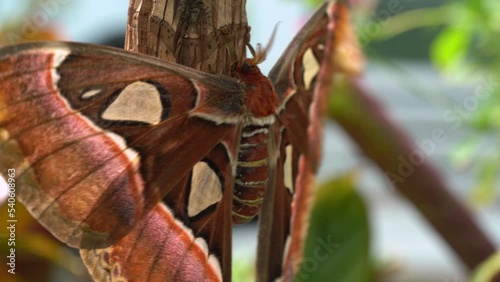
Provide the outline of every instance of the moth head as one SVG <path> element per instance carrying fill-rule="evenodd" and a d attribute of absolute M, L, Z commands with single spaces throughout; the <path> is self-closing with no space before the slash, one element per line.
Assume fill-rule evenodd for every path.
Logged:
<path fill-rule="evenodd" d="M 254 80 L 251 78 L 254 78 L 257 74 L 257 77 L 263 76 L 262 75 L 257 65 L 258 63 L 252 58 L 248 58 L 243 60 L 243 62 L 236 64 L 233 65 L 233 77 L 238 78 L 245 81 L 246 80 Z"/>
<path fill-rule="evenodd" d="M 254 72 L 258 70 L 257 65 L 261 63 L 266 60 L 268 52 L 271 48 L 274 41 L 278 25 L 276 25 L 271 36 L 271 37 L 264 48 L 259 42 L 256 46 L 256 49 L 252 48 L 254 47 L 247 42 L 247 47 L 251 54 L 252 54 L 252 58 L 245 59 L 242 63 L 237 65 L 236 68 L 237 71 L 243 74 L 248 74 Z"/>
<path fill-rule="evenodd" d="M 253 56 L 253 58 L 248 58 L 244 59 L 241 63 L 235 64 L 233 70 L 236 76 L 244 76 L 254 74 L 260 74 L 260 69 L 259 71 L 258 65 L 265 60 L 266 56 L 266 49 L 263 49 L 259 43 L 257 46 L 257 51 L 249 44 L 247 44 L 248 49 L 249 49 Z"/>

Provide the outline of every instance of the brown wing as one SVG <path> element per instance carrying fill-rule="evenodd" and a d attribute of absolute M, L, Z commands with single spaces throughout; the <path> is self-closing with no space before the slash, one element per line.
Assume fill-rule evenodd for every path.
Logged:
<path fill-rule="evenodd" d="M 131 232 L 121 240 L 108 248 L 92 250 L 81 250 L 82 257 L 92 275 L 96 281 L 231 281 L 231 211 L 233 179 L 232 173 L 237 149 L 236 143 L 232 142 L 240 133 L 238 128 L 230 134 L 195 165 L 193 170 L 188 177 L 183 178 L 180 182 L 147 217 L 133 228 Z"/>
<path fill-rule="evenodd" d="M 245 10 L 246 0 L 234 0 L 230 1 L 208 0 L 199 1 L 185 0 L 164 0 L 160 1 L 148 0 L 130 0 L 125 49 L 154 56 L 164 60 L 177 63 L 210 73 L 230 75 L 231 71 L 231 65 L 236 61 L 241 62 L 245 57 L 246 45 L 249 41 L 249 30 Z"/>
<path fill-rule="evenodd" d="M 262 213 L 263 221 L 272 222 L 266 233 L 259 238 L 259 250 L 258 263 L 260 275 L 258 281 L 267 281 L 281 276 L 284 281 L 292 281 L 302 259 L 303 241 L 306 233 L 311 199 L 313 195 L 315 176 L 321 157 L 323 117 L 331 84 L 333 73 L 338 70 L 340 56 L 349 48 L 359 47 L 357 45 L 347 46 L 341 44 L 344 37 L 351 32 L 347 10 L 343 4 L 335 1 L 327 1 L 319 8 L 296 36 L 269 74 L 281 101 L 281 105 L 278 112 L 279 122 L 275 125 L 277 153 L 279 152 L 274 180 L 276 188 L 268 189 L 274 191 L 274 196 L 269 197 L 270 201 L 264 203 Z M 269 236 L 270 240 L 264 240 L 264 236 Z M 351 52 L 357 51 L 351 48 Z M 266 218 L 271 214 L 272 218 Z"/>
<path fill-rule="evenodd" d="M 151 210 L 158 210 L 157 203 L 163 198 L 180 193 L 174 189 L 185 189 L 184 181 L 190 177 L 193 168 L 227 138 L 231 139 L 238 130 L 242 112 L 243 91 L 241 85 L 233 80 L 212 76 L 183 67 L 114 49 L 80 44 L 38 43 L 0 49 L 0 172 L 15 167 L 18 175 L 18 199 L 59 239 L 74 247 L 85 248 L 106 247 L 118 241 L 138 225 Z M 171 206 L 173 217 L 183 218 L 185 211 Z M 211 249 L 224 249 L 219 242 L 209 243 Z M 193 235 L 205 236 L 206 232 L 201 226 Z"/>

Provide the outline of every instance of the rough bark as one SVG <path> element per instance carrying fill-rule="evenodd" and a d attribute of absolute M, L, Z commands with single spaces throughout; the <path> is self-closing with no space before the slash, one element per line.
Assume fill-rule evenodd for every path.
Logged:
<path fill-rule="evenodd" d="M 181 64 L 210 73 L 230 75 L 231 65 L 236 62 L 240 62 L 245 57 L 246 45 L 249 41 L 249 30 L 246 14 L 246 0 L 230 0 L 226 1 L 210 0 L 130 0 L 125 49 L 157 57 L 164 60 Z"/>

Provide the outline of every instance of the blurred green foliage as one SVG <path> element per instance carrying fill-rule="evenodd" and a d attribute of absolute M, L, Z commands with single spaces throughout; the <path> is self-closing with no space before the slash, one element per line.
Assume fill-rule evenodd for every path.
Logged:
<path fill-rule="evenodd" d="M 472 277 L 471 282 L 495 282 L 500 281 L 500 251 L 493 255 L 480 266 L 475 272 Z"/>
<path fill-rule="evenodd" d="M 318 188 L 311 216 L 309 229 L 307 237 L 303 262 L 297 275 L 295 281 L 326 281 L 353 282 L 370 281 L 372 276 L 372 268 L 370 258 L 370 236 L 367 212 L 365 204 L 355 188 L 355 177 L 353 173 L 331 180 L 323 184 Z"/>
<path fill-rule="evenodd" d="M 5 282 L 19 282 L 38 281 L 42 282 L 55 281 L 65 281 L 86 282 L 91 281 L 90 277 L 77 252 L 70 249 L 56 239 L 44 229 L 18 201 L 15 205 L 15 227 L 12 234 L 7 227 L 11 224 L 6 220 L 10 219 L 8 209 L 13 209 L 6 202 L 0 203 L 0 220 L 1 224 L 0 241 L 0 281 Z M 13 256 L 15 260 L 13 265 L 6 264 L 11 261 L 7 256 Z M 11 274 L 7 270 L 12 268 L 13 266 L 15 274 Z M 6 241 L 10 238 L 14 240 Z"/>
<path fill-rule="evenodd" d="M 457 169 L 471 168 L 475 171 L 476 179 L 470 193 L 473 204 L 490 204 L 499 197 L 500 178 L 500 105 L 500 0 L 424 0 L 420 1 L 400 0 L 346 0 L 350 5 L 355 20 L 357 33 L 362 46 L 369 57 L 390 64 L 394 60 L 399 59 L 427 61 L 441 72 L 442 77 L 471 89 L 467 96 L 446 96 L 436 92 L 440 97 L 432 97 L 434 103 L 438 101 L 447 101 L 442 112 L 451 111 L 449 117 L 459 122 L 460 130 L 469 133 L 451 153 L 451 160 Z M 401 73 L 401 79 L 417 96 L 422 96 L 421 91 L 433 91 L 424 87 L 416 87 L 406 73 Z M 315 0 L 307 0 L 308 4 L 316 6 L 323 1 Z"/>
<path fill-rule="evenodd" d="M 497 13 L 500 9 L 500 2 L 493 0 L 472 0 L 468 1 L 450 1 L 446 7 L 446 13 L 442 16 L 448 19 L 442 29 L 433 42 L 430 51 L 432 62 L 446 75 L 471 80 L 474 85 L 473 92 L 465 98 L 477 104 L 463 119 L 473 131 L 472 135 L 466 139 L 462 143 L 453 153 L 454 157 L 458 155 L 476 168 L 476 183 L 471 193 L 473 202 L 480 204 L 492 203 L 499 191 L 498 189 L 500 170 L 500 92 L 498 86 L 500 75 L 500 18 Z M 485 143 L 494 143 L 493 149 L 483 149 Z"/>
<path fill-rule="evenodd" d="M 498 199 L 500 183 L 500 92 L 499 88 L 500 78 L 500 0 L 424 0 L 420 1 L 402 0 L 345 0 L 350 4 L 355 21 L 357 34 L 361 44 L 369 58 L 391 64 L 392 60 L 417 60 L 427 62 L 438 70 L 443 78 L 465 86 L 472 90 L 464 96 L 453 95 L 442 97 L 450 102 L 446 106 L 463 105 L 469 103 L 473 105 L 460 114 L 453 112 L 460 122 L 457 127 L 468 134 L 452 152 L 450 161 L 460 169 L 473 168 L 477 179 L 471 189 L 471 200 L 477 204 L 488 204 Z M 484 264 L 477 273 L 474 281 L 488 281 L 485 277 L 499 271 L 499 255 Z M 305 2 L 313 7 L 317 7 L 323 0 L 309 0 Z M 335 281 L 350 281 L 336 278 Z M 414 90 L 416 96 L 418 91 L 425 88 Z M 408 77 L 401 78 L 407 82 Z"/>
<path fill-rule="evenodd" d="M 430 61 L 447 79 L 472 85 L 470 93 L 457 102 L 457 97 L 445 97 L 455 101 L 450 104 L 457 105 L 466 110 L 459 113 L 453 110 L 453 117 L 466 125 L 463 129 L 468 129 L 472 133 L 462 141 L 452 152 L 452 161 L 458 168 L 473 167 L 476 172 L 476 181 L 471 190 L 471 200 L 477 204 L 485 204 L 492 203 L 499 193 L 500 157 L 500 94 L 499 86 L 500 80 L 500 18 L 497 13 L 500 9 L 500 2 L 495 0 L 463 0 L 461 1 L 437 1 L 442 5 L 431 7 L 424 7 L 403 12 L 386 21 L 384 35 L 374 39 L 390 44 L 398 38 L 410 33 L 419 32 L 433 36 L 418 38 L 423 42 L 429 42 L 429 48 L 424 49 L 428 52 Z M 411 52 L 413 41 L 409 41 L 403 49 Z M 412 23 L 405 26 L 399 23 Z M 397 28 L 391 28 L 394 24 Z"/>
<path fill-rule="evenodd" d="M 245 282 L 255 282 L 255 256 L 241 256 L 237 257 L 233 256 L 232 267 L 232 281 Z"/>

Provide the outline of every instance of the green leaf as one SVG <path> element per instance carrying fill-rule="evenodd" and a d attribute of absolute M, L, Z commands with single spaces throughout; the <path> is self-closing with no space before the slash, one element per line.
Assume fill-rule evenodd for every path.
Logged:
<path fill-rule="evenodd" d="M 471 282 L 479 282 L 498 281 L 493 279 L 500 277 L 500 250 L 498 252 L 489 257 L 486 261 L 481 264 L 475 271 Z"/>
<path fill-rule="evenodd" d="M 482 131 L 486 131 L 495 130 L 496 128 L 500 128 L 500 102 L 497 98 L 498 94 L 494 92 L 492 97 L 490 97 L 482 102 L 478 109 L 474 114 L 472 121 L 472 125 L 477 129 Z"/>
<path fill-rule="evenodd" d="M 316 197 L 311 216 L 310 225 L 305 248 L 304 259 L 300 269 L 296 276 L 294 281 L 315 281 L 362 282 L 371 280 L 371 268 L 369 248 L 369 227 L 365 204 L 354 188 L 354 178 L 351 174 L 341 178 L 330 181 L 319 188 Z"/>
<path fill-rule="evenodd" d="M 233 258 L 232 275 L 232 281 L 247 282 L 251 282 L 255 281 L 255 264 L 254 257 L 244 256 L 240 256 Z"/>
<path fill-rule="evenodd" d="M 453 166 L 459 169 L 464 169 L 472 164 L 473 158 L 479 149 L 480 141 L 476 138 L 468 138 L 460 143 L 451 153 L 451 159 Z"/>
<path fill-rule="evenodd" d="M 481 205 L 490 204 L 494 200 L 495 188 L 495 184 L 500 167 L 500 165 L 497 159 L 493 157 L 493 158 L 486 160 L 480 164 L 478 179 L 478 184 L 474 188 L 472 192 L 472 199 L 476 205 Z"/>
<path fill-rule="evenodd" d="M 435 64 L 440 68 L 445 69 L 455 67 L 465 58 L 470 40 L 471 35 L 469 30 L 464 28 L 456 27 L 449 27 L 441 32 L 436 38 L 433 43 L 431 47 L 431 56 Z"/>

